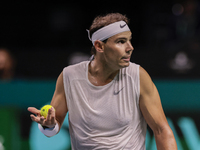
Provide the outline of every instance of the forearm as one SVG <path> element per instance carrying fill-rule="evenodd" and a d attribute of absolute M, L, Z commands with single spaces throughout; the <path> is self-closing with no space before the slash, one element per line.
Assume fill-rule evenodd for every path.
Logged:
<path fill-rule="evenodd" d="M 177 146 L 176 141 L 174 137 L 173 133 L 171 129 L 167 129 L 165 130 L 160 131 L 162 132 L 160 132 L 155 133 L 154 131 L 155 141 L 156 139 L 157 150 L 177 150 Z"/>

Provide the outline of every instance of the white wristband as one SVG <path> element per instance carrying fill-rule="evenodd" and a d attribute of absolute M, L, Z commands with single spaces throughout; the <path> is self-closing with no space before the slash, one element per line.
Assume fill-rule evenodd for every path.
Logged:
<path fill-rule="evenodd" d="M 51 137 L 57 134 L 59 130 L 59 126 L 57 122 L 55 126 L 52 130 L 46 129 L 45 129 L 40 125 L 42 124 L 38 124 L 38 127 L 41 132 L 45 135 L 49 137 Z"/>

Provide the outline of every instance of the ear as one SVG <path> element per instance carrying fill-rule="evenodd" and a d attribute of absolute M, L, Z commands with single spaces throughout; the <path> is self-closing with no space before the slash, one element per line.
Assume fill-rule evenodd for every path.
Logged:
<path fill-rule="evenodd" d="M 104 43 L 102 41 L 98 40 L 97 39 L 94 43 L 94 46 L 97 52 L 103 52 L 104 50 Z"/>

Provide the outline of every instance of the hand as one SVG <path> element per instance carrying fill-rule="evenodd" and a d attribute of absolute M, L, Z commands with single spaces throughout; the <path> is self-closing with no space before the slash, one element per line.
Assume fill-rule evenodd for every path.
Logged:
<path fill-rule="evenodd" d="M 33 121 L 34 121 L 42 125 L 43 126 L 47 126 L 45 127 L 51 128 L 55 126 L 57 121 L 56 122 L 55 111 L 53 107 L 52 107 L 49 109 L 48 114 L 46 119 L 42 116 L 40 114 L 40 110 L 39 110 L 34 107 L 28 107 L 28 111 L 31 111 L 29 112 L 34 113 L 30 115 L 30 116 L 32 120 Z M 32 115 L 34 114 L 35 114 L 36 115 Z"/>

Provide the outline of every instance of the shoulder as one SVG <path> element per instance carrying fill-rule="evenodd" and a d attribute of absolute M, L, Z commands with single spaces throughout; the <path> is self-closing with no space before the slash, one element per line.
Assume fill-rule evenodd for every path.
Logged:
<path fill-rule="evenodd" d="M 151 93 L 154 88 L 154 84 L 150 76 L 144 68 L 140 66 L 139 69 L 140 83 L 140 90 L 141 88 L 140 92 L 142 92 L 139 94 L 144 94 L 144 93 L 146 94 Z"/>

